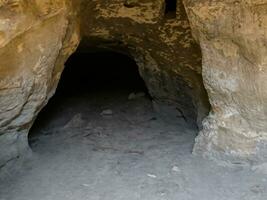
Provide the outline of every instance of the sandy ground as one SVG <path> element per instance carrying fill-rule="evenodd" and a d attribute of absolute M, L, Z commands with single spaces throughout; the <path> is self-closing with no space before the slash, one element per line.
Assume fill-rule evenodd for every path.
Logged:
<path fill-rule="evenodd" d="M 128 100 L 128 92 L 118 91 L 111 94 L 107 92 L 54 100 L 49 107 L 36 122 L 31 134 L 31 144 L 34 156 L 30 162 L 23 166 L 19 173 L 15 174 L 6 172 L 0 183 L 0 200 L 267 200 L 267 174 L 244 166 L 222 167 L 214 163 L 192 155 L 191 152 L 197 130 L 186 125 L 182 118 L 172 119 L 162 119 L 153 112 L 150 100 L 143 97 L 136 99 Z M 106 116 L 101 112 L 105 110 Z"/>

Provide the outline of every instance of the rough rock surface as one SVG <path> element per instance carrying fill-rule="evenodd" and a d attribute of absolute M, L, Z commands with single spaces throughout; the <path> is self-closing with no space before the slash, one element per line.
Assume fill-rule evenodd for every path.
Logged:
<path fill-rule="evenodd" d="M 98 0 L 91 1 L 87 0 L 80 1 L 48 0 L 10 0 L 1 2 L 0 15 L 1 19 L 0 48 L 1 65 L 0 72 L 1 79 L 0 86 L 0 109 L 0 143 L 1 147 L 0 160 L 0 166 L 22 154 L 28 149 L 27 138 L 28 131 L 38 113 L 54 93 L 66 60 L 75 50 L 81 40 L 81 49 L 86 51 L 98 48 L 107 48 L 125 53 L 132 57 L 136 60 L 141 74 L 146 83 L 151 95 L 154 99 L 155 108 L 169 113 L 165 115 L 173 114 L 183 116 L 189 120 L 193 119 L 199 123 L 207 113 L 209 107 L 201 76 L 201 56 L 199 47 L 192 38 L 189 24 L 182 3 L 178 5 L 176 18 L 165 15 L 165 4 L 163 0 L 152 1 L 148 0 L 138 1 L 130 1 L 114 0 L 110 1 Z"/>
<path fill-rule="evenodd" d="M 38 0 L 34 1 L 20 0 L 12 0 L 8 1 L 0 1 L 0 101 L 0 144 L 1 148 L 0 155 L 0 167 L 15 158 L 24 155 L 28 148 L 27 133 L 37 114 L 54 92 L 55 88 L 60 77 L 60 73 L 63 69 L 63 65 L 68 56 L 74 51 L 79 40 L 78 27 L 75 23 L 79 20 L 74 20 L 75 16 L 73 9 L 76 6 L 62 0 Z"/>
<path fill-rule="evenodd" d="M 141 0 L 135 1 L 113 0 L 83 0 L 79 1 L 55 0 L 0 0 L 0 7 L 0 167 L 16 157 L 24 155 L 28 148 L 27 139 L 27 134 L 37 114 L 47 102 L 54 92 L 67 59 L 75 50 L 81 40 L 80 46 L 84 51 L 107 48 L 127 54 L 134 58 L 139 66 L 140 73 L 146 83 L 150 93 L 154 99 L 155 107 L 168 115 L 174 110 L 187 119 L 194 119 L 199 125 L 209 108 L 201 74 L 208 92 L 212 110 L 209 116 L 204 122 L 204 129 L 197 138 L 194 151 L 214 158 L 253 161 L 266 161 L 267 128 L 266 73 L 266 39 L 267 17 L 265 0 L 224 1 L 218 0 L 213 1 L 205 0 L 194 1 L 190 0 L 184 0 L 186 11 L 181 1 L 177 1 L 176 13 L 165 12 L 165 0 Z M 198 44 L 194 42 L 191 32 L 189 21 L 193 30 L 193 34 L 201 46 L 203 57 L 203 70 L 201 66 L 201 52 Z"/>
<path fill-rule="evenodd" d="M 185 116 L 188 120 L 192 119 L 196 121 L 200 124 L 203 118 L 207 113 L 209 106 L 201 75 L 201 54 L 200 49 L 193 39 L 189 23 L 182 3 L 179 1 L 176 12 L 176 17 L 169 17 L 165 12 L 165 0 L 159 0 L 128 1 L 118 0 L 109 1 L 108 5 L 106 0 L 92 0 L 94 1 L 83 0 L 81 6 L 81 31 L 82 37 L 81 48 L 85 51 L 95 48 L 106 48 L 128 54 L 136 61 L 139 66 L 140 73 L 144 80 L 155 103 L 155 107 L 168 115 L 172 114 Z M 166 111 L 178 110 L 174 113 Z M 130 2 L 133 6 L 127 6 Z"/>
<path fill-rule="evenodd" d="M 166 121 L 159 117 L 153 110 L 150 100 L 145 97 L 129 101 L 127 99 L 128 91 L 113 91 L 109 89 L 109 92 L 102 90 L 88 94 L 72 95 L 62 97 L 56 96 L 45 109 L 30 132 L 30 143 L 36 159 L 32 159 L 16 173 L 12 172 L 11 178 L 1 179 L 1 172 L 8 175 L 10 167 L 0 171 L 0 198 L 8 200 L 124 200 L 255 200 L 266 200 L 267 192 L 267 168 L 262 167 L 252 168 L 236 164 L 235 167 L 219 166 L 210 161 L 191 155 L 192 147 L 197 130 L 189 126 L 182 118 L 171 121 Z M 99 114 L 107 104 L 114 112 L 113 117 L 104 117 Z M 91 105 L 95 105 L 92 109 Z"/>
<path fill-rule="evenodd" d="M 212 109 L 209 116 L 203 123 L 204 129 L 197 138 L 194 151 L 207 156 L 227 161 L 238 162 L 248 161 L 254 163 L 267 161 L 267 83 L 267 33 L 267 1 L 263 0 L 223 1 L 219 0 L 211 1 L 207 0 L 195 1 L 186 0 L 186 7 L 192 27 L 194 35 L 200 43 L 202 49 L 203 59 L 203 76 L 205 87 L 207 88 Z"/>

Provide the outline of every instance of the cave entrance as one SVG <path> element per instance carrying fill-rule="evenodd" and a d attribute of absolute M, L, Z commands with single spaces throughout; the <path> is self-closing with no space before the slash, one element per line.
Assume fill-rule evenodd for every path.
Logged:
<path fill-rule="evenodd" d="M 142 62 L 138 59 L 139 68 L 133 59 L 127 55 L 119 53 L 99 50 L 92 52 L 84 51 L 79 48 L 67 61 L 55 94 L 39 114 L 28 136 L 29 145 L 36 156 L 33 163 L 34 179 L 38 178 L 43 183 L 48 183 L 48 188 L 55 188 L 55 200 L 59 190 L 61 198 L 79 199 L 80 196 L 90 199 L 94 194 L 97 199 L 113 199 L 133 191 L 138 191 L 134 194 L 139 199 L 139 194 L 143 192 L 147 194 L 159 194 L 157 190 L 143 190 L 139 185 L 149 186 L 153 180 L 160 180 L 162 175 L 167 175 L 161 183 L 164 187 L 162 191 L 171 187 L 173 191 L 177 191 L 176 177 L 173 173 L 179 173 L 180 164 L 191 157 L 191 153 L 197 131 L 194 127 L 189 128 L 187 122 L 181 117 L 168 118 L 160 115 L 165 112 L 153 111 L 155 98 L 151 99 L 147 91 L 148 90 L 138 70 L 142 66 Z M 160 196 L 144 196 L 144 199 L 156 199 Z M 144 81 L 150 81 L 149 77 L 145 77 Z M 176 184 L 169 185 L 169 181 Z M 72 193 L 75 196 L 67 196 Z"/>
<path fill-rule="evenodd" d="M 176 18 L 177 4 L 177 0 L 165 0 L 165 14 L 166 18 Z"/>
<path fill-rule="evenodd" d="M 86 52 L 78 51 L 71 56 L 66 63 L 56 92 L 48 104 L 39 114 L 29 134 L 29 143 L 31 147 L 42 134 L 47 135 L 53 134 L 69 126 L 83 128 L 81 123 L 79 127 L 79 123 L 87 121 L 90 122 L 92 117 L 89 113 L 96 113 L 95 118 L 104 117 L 111 117 L 123 112 L 128 108 L 124 106 L 128 102 L 132 103 L 132 100 L 139 101 L 144 101 L 150 107 L 151 99 L 145 84 L 139 73 L 137 65 L 133 59 L 127 55 L 105 50 L 97 50 L 92 52 Z M 137 113 L 131 113 L 134 115 Z"/>
<path fill-rule="evenodd" d="M 127 55 L 111 51 L 103 50 L 104 51 L 99 50 L 95 52 L 80 52 L 74 54 L 70 57 L 66 63 L 66 66 L 62 75 L 62 77 L 57 89 L 58 95 L 64 95 L 64 96 L 84 94 L 90 94 L 93 92 L 113 91 L 115 90 L 119 91 L 132 92 L 142 91 L 148 94 L 148 91 L 144 82 L 139 73 L 137 65 L 133 59 Z"/>

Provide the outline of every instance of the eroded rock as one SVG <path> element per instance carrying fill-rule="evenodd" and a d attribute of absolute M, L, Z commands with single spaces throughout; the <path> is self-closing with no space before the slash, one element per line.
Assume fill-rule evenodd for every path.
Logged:
<path fill-rule="evenodd" d="M 162 111 L 166 110 L 176 112 L 187 120 L 196 122 L 200 125 L 209 110 L 209 104 L 203 84 L 202 76 L 209 95 L 212 111 L 203 123 L 204 127 L 196 141 L 194 152 L 220 160 L 266 162 L 267 140 L 266 132 L 267 128 L 267 93 L 265 87 L 267 83 L 266 67 L 267 63 L 266 33 L 267 23 L 266 4 L 265 0 L 253 1 L 212 1 L 204 0 L 198 1 L 184 0 L 186 11 L 182 2 L 177 0 L 176 14 L 171 17 L 165 15 L 165 0 L 141 0 L 137 1 L 111 0 L 84 0 L 78 1 L 56 0 L 2 0 L 0 6 L 0 166 L 4 165 L 7 161 L 21 155 L 28 149 L 27 138 L 28 131 L 37 115 L 54 93 L 63 70 L 65 61 L 76 49 L 82 39 L 80 48 L 85 51 L 93 48 L 108 49 L 125 53 L 134 58 L 139 67 L 140 73 L 146 83 L 155 106 Z M 200 46 L 192 38 L 191 26 L 195 39 L 199 42 Z"/>
<path fill-rule="evenodd" d="M 76 18 L 72 5 L 61 0 L 53 1 L 40 1 L 38 0 L 31 2 L 23 0 L 10 1 L 2 1 L 0 9 L 0 30 L 1 34 L 0 43 L 0 144 L 1 148 L 0 155 L 0 165 L 15 157 L 23 156 L 28 149 L 27 135 L 33 121 L 37 114 L 46 103 L 54 92 L 66 59 L 75 49 L 79 41 L 78 30 L 74 18 Z"/>
<path fill-rule="evenodd" d="M 209 1 L 204 0 L 200 1 L 185 1 L 187 10 L 192 27 L 194 35 L 199 42 L 202 48 L 203 64 L 203 77 L 205 86 L 208 90 L 212 111 L 209 116 L 204 122 L 204 128 L 196 140 L 194 152 L 219 160 L 238 162 L 250 162 L 254 163 L 267 161 L 267 94 L 266 90 L 267 80 L 267 49 L 266 45 L 267 39 L 267 16 L 266 9 L 267 1 L 263 0 L 257 1 Z"/>

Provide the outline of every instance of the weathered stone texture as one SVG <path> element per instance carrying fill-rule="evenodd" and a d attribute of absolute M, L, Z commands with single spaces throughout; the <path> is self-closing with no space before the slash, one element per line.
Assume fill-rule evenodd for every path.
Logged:
<path fill-rule="evenodd" d="M 267 83 L 267 20 L 267 0 L 251 1 L 234 1 L 230 0 L 226 1 L 210 1 L 206 0 L 196 1 L 185 1 L 188 13 L 193 30 L 194 35 L 201 45 L 203 57 L 203 75 L 204 83 L 207 89 L 212 107 L 212 111 L 209 116 L 204 122 L 204 129 L 197 138 L 194 151 L 205 155 L 211 157 L 228 161 L 248 161 L 256 163 L 267 160 L 267 93 L 266 89 Z"/>
<path fill-rule="evenodd" d="M 167 115 L 172 114 L 195 120 L 199 125 L 209 109 L 209 104 L 203 84 L 202 75 L 209 97 L 212 110 L 203 123 L 204 128 L 197 137 L 194 152 L 216 159 L 238 162 L 242 161 L 263 162 L 267 160 L 267 98 L 267 74 L 266 70 L 267 60 L 267 5 L 267 0 L 222 1 L 218 0 L 191 0 L 177 1 L 176 15 L 165 15 L 165 0 L 75 0 L 71 1 L 63 0 L 0 0 L 0 163 L 0 167 L 12 159 L 22 155 L 28 150 L 27 135 L 29 130 L 38 113 L 45 105 L 54 92 L 64 68 L 64 64 L 68 57 L 74 52 L 81 40 L 80 51 L 91 51 L 95 49 L 108 49 L 128 54 L 138 63 L 140 73 L 146 83 L 150 93 L 154 100 L 155 107 Z M 193 40 L 192 33 L 199 45 Z"/>
<path fill-rule="evenodd" d="M 207 113 L 209 107 L 205 90 L 203 86 L 201 74 L 201 54 L 200 49 L 193 39 L 189 23 L 182 2 L 178 3 L 176 18 L 169 18 L 165 16 L 165 0 L 160 0 L 152 1 L 148 0 L 138 1 L 132 7 L 124 6 L 125 1 L 119 0 L 109 1 L 108 5 L 106 0 L 96 0 L 90 1 L 84 0 L 81 7 L 82 35 L 83 39 L 82 43 L 83 49 L 88 49 L 96 47 L 126 52 L 134 58 L 138 64 L 140 72 L 147 85 L 151 95 L 154 99 L 156 107 L 160 109 L 176 111 L 175 113 L 168 112 L 168 114 L 184 116 L 188 119 L 198 120 L 199 124 Z M 167 107 L 172 107 L 169 109 L 164 109 Z"/>
<path fill-rule="evenodd" d="M 177 18 L 167 19 L 164 15 L 165 1 L 161 0 L 153 1 L 148 0 L 132 1 L 114 0 L 110 1 L 104 0 L 85 0 L 81 1 L 47 0 L 8 0 L 1 1 L 0 14 L 1 21 L 0 26 L 0 74 L 1 78 L 0 87 L 0 106 L 1 110 L 0 117 L 0 142 L 1 146 L 0 165 L 13 158 L 20 155 L 28 148 L 27 141 L 27 133 L 39 111 L 53 94 L 61 75 L 66 59 L 74 51 L 82 36 L 83 40 L 81 47 L 87 50 L 97 48 L 107 48 L 117 51 L 122 49 L 135 59 L 139 67 L 140 73 L 144 79 L 154 100 L 155 107 L 166 112 L 170 109 L 176 115 L 181 115 L 189 119 L 201 121 L 208 110 L 207 100 L 201 77 L 201 56 L 199 47 L 192 38 L 189 24 L 182 3 L 177 4 Z"/>
<path fill-rule="evenodd" d="M 37 114 L 53 93 L 60 75 L 55 73 L 56 64 L 63 65 L 66 59 L 74 50 L 79 38 L 76 35 L 75 25 L 70 22 L 72 15 L 70 5 L 60 0 L 55 1 L 49 0 L 24 1 L 15 0 L 13 1 L 2 1 L 0 9 L 0 86 L 0 144 L 1 148 L 0 155 L 0 166 L 14 158 L 23 155 L 28 149 L 27 133 Z"/>

